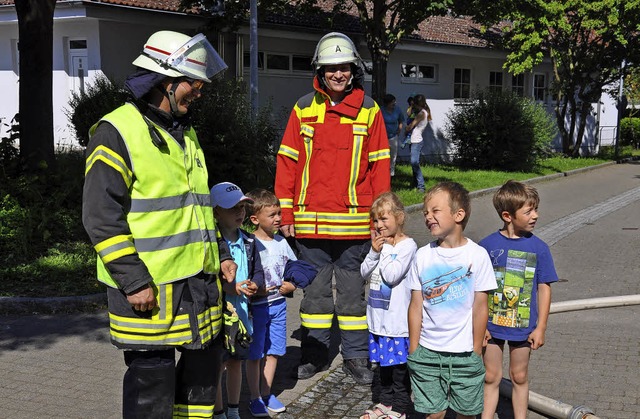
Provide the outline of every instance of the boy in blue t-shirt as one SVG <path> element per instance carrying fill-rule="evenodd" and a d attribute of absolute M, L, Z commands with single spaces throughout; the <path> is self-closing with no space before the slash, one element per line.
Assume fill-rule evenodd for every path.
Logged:
<path fill-rule="evenodd" d="M 551 300 L 551 283 L 558 280 L 549 246 L 532 233 L 538 218 L 539 195 L 534 187 L 510 179 L 494 195 L 493 204 L 504 224 L 502 228 L 478 243 L 488 251 L 493 264 L 498 287 L 489 297 L 489 318 L 486 336 L 487 344 L 484 357 L 486 371 L 485 384 L 485 401 L 482 419 L 493 419 L 499 396 L 499 385 L 503 375 L 502 368 L 503 351 L 505 342 L 509 343 L 509 371 L 513 386 L 512 401 L 515 419 L 526 419 L 528 402 L 528 367 L 531 349 L 535 350 L 544 345 Z"/>
<path fill-rule="evenodd" d="M 264 359 L 264 367 L 262 373 L 262 383 L 260 391 L 262 398 L 251 403 L 250 410 L 255 417 L 264 405 L 270 412 L 277 413 L 284 412 L 287 408 L 271 392 L 271 387 L 274 379 L 278 358 L 286 353 L 286 295 L 294 291 L 296 287 L 293 282 L 284 281 L 285 268 L 289 260 L 294 261 L 298 259 L 283 236 L 275 235 L 280 226 L 281 220 L 281 208 L 278 198 L 271 192 L 264 189 L 257 189 L 246 194 L 253 202 L 249 208 L 249 217 L 256 229 L 254 233 L 257 240 L 257 246 L 264 271 L 267 297 L 254 297 L 252 304 L 254 319 L 254 329 L 253 340 L 249 349 L 249 359 L 253 362 Z M 251 370 L 255 378 L 260 376 L 259 371 Z"/>

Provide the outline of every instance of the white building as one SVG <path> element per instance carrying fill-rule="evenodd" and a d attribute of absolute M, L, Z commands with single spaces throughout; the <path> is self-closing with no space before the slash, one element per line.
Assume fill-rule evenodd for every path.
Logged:
<path fill-rule="evenodd" d="M 553 70 L 548 60 L 529 73 L 514 77 L 502 69 L 506 53 L 491 46 L 500 34 L 490 32 L 482 33 L 479 27 L 467 19 L 445 16 L 431 18 L 423 23 L 418 31 L 398 45 L 392 53 L 388 64 L 387 91 L 395 96 L 399 105 L 404 107 L 409 96 L 420 93 L 426 96 L 434 118 L 433 129 L 423 151 L 427 156 L 447 153 L 448 146 L 445 136 L 446 114 L 474 89 L 490 87 L 515 90 L 540 102 L 553 112 L 552 103 L 548 90 Z M 121 82 L 134 69 L 131 63 L 150 34 L 162 28 L 192 33 L 203 29 L 206 18 L 179 12 L 180 0 L 59 0 L 56 5 L 54 21 L 53 66 L 53 99 L 55 140 L 58 145 L 73 144 L 75 139 L 65 113 L 72 92 L 86 88 L 98 74 L 104 74 L 114 81 Z M 312 71 L 309 64 L 317 41 L 326 31 L 301 17 L 271 16 L 259 26 L 259 101 L 261 105 L 271 104 L 274 116 L 283 126 L 293 105 L 298 98 L 311 90 Z M 16 12 L 12 0 L 0 0 L 0 82 L 6 99 L 0 102 L 0 118 L 7 122 L 18 112 L 18 28 Z M 207 34 L 229 66 L 228 76 L 249 78 L 249 27 L 242 27 L 235 33 Z M 606 93 L 594 107 L 583 142 L 583 148 L 595 149 L 599 145 L 612 144 L 615 134 L 617 110 L 612 99 Z M 340 29 L 350 35 L 357 44 L 364 59 L 370 56 L 355 16 L 346 16 Z M 366 88 L 370 93 L 370 76 Z M 7 127 L 1 126 L 0 137 Z"/>

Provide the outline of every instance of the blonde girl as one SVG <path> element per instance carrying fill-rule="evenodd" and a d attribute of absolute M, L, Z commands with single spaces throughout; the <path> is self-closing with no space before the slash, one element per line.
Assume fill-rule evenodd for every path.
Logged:
<path fill-rule="evenodd" d="M 361 266 L 361 275 L 369 281 L 370 287 L 367 309 L 367 320 L 370 333 L 369 338 L 369 358 L 373 365 L 379 365 L 380 380 L 373 383 L 380 389 L 374 389 L 373 394 L 379 394 L 379 403 L 365 413 L 360 419 L 393 418 L 405 418 L 412 410 L 409 375 L 406 366 L 406 360 L 408 349 L 408 334 L 407 311 L 411 296 L 409 289 L 405 287 L 404 281 L 417 248 L 416 242 L 404 233 L 405 214 L 403 205 L 397 196 L 390 191 L 380 195 L 373 203 L 370 212 L 374 227 L 371 233 L 371 248 Z"/>

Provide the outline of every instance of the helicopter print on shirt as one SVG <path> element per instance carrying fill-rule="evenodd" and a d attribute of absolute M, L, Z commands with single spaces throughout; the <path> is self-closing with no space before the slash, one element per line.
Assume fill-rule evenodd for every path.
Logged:
<path fill-rule="evenodd" d="M 464 266 L 460 266 L 450 271 L 433 278 L 422 281 L 421 282 L 423 290 L 423 296 L 425 300 L 429 301 L 433 304 L 438 304 L 446 300 L 445 299 L 444 295 L 451 285 L 459 281 L 466 279 L 472 275 L 471 269 L 472 265 L 470 263 L 465 273 Z"/>

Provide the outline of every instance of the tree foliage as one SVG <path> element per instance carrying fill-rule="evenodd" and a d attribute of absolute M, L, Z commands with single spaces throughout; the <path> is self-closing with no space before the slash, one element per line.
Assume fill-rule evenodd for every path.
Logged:
<path fill-rule="evenodd" d="M 494 23 L 500 20 L 508 20 L 512 24 L 507 27 L 505 45 L 509 52 L 506 66 L 509 71 L 515 74 L 530 70 L 542 61 L 545 55 L 550 56 L 554 70 L 554 79 L 550 90 L 555 99 L 557 123 L 562 137 L 563 152 L 568 155 L 579 155 L 588 116 L 592 109 L 592 104 L 599 100 L 604 87 L 616 81 L 620 76 L 622 61 L 640 63 L 640 50 L 637 46 L 640 41 L 640 0 L 537 0 L 525 1 L 497 0 L 488 5 L 480 1 L 463 2 L 478 19 L 487 23 Z"/>
<path fill-rule="evenodd" d="M 452 5 L 454 0 L 357 0 L 322 2 L 318 0 L 264 0 L 259 3 L 258 14 L 258 22 L 263 21 L 270 14 L 305 16 L 305 21 L 316 22 L 318 29 L 329 31 L 342 29 L 340 24 L 344 22 L 344 17 L 350 14 L 357 14 L 362 32 L 365 37 L 372 60 L 373 83 L 372 94 L 374 98 L 381 99 L 386 92 L 387 66 L 390 55 L 402 37 L 409 35 L 417 29 L 419 24 L 431 16 L 445 14 Z M 220 0 L 182 0 L 182 6 L 186 9 L 201 7 L 206 11 L 213 12 L 213 23 L 218 27 L 235 28 L 248 20 L 249 0 L 224 0 L 224 15 L 218 15 Z"/>

